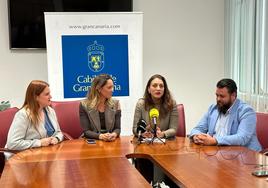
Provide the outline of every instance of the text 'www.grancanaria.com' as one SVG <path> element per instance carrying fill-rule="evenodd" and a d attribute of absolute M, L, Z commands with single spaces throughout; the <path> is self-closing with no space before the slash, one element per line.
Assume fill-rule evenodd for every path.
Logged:
<path fill-rule="evenodd" d="M 81 29 L 85 30 L 90 29 L 119 29 L 120 27 L 120 25 L 109 25 L 105 24 L 103 25 L 71 25 L 70 24 L 69 29 Z"/>

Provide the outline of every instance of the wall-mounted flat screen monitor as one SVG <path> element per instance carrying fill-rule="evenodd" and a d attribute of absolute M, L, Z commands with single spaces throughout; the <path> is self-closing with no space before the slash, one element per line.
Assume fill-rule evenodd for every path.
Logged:
<path fill-rule="evenodd" d="M 9 27 L 10 49 L 45 49 L 46 47 L 45 29 L 44 18 L 44 12 L 129 12 L 133 11 L 133 0 L 8 0 L 9 16 Z"/>

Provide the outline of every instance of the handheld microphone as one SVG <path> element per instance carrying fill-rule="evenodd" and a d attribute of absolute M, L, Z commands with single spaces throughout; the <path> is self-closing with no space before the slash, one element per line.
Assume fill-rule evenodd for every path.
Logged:
<path fill-rule="evenodd" d="M 157 134 L 156 131 L 157 133 L 156 129 L 157 125 L 157 120 L 159 116 L 159 112 L 158 109 L 154 108 L 152 108 L 149 113 L 150 118 L 153 125 L 154 138 L 157 137 Z"/>
<path fill-rule="evenodd" d="M 149 113 L 150 118 L 154 126 L 155 125 L 156 127 L 158 116 L 159 118 L 159 113 L 158 109 L 154 108 L 152 108 Z"/>
<path fill-rule="evenodd" d="M 137 124 L 137 128 L 138 136 L 139 140 L 141 140 L 141 134 L 145 132 L 146 130 L 147 125 L 145 120 L 144 119 L 140 119 Z"/>

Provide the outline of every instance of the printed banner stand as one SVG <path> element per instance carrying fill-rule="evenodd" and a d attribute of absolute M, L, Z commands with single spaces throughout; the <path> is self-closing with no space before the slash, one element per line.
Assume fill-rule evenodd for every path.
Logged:
<path fill-rule="evenodd" d="M 142 38 L 143 14 L 138 12 L 107 12 L 103 13 L 73 12 L 45 12 L 46 39 L 47 47 L 48 80 L 52 95 L 54 101 L 75 100 L 79 100 L 85 97 L 93 79 L 98 75 L 104 73 L 111 75 L 114 82 L 114 91 L 113 96 L 120 100 L 122 110 L 121 127 L 121 135 L 132 135 L 132 126 L 135 106 L 137 101 L 143 94 L 142 81 L 143 77 L 142 70 Z"/>

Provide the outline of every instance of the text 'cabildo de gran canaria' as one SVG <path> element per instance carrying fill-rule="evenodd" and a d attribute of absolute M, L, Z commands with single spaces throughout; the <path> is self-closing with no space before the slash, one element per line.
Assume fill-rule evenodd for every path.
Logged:
<path fill-rule="evenodd" d="M 91 86 L 91 84 L 93 80 L 97 75 L 91 75 L 93 76 L 87 75 L 79 75 L 78 77 L 77 75 L 76 81 L 77 83 L 73 85 L 73 91 L 76 92 L 81 92 L 88 91 L 88 90 Z M 119 84 L 117 84 L 117 80 L 116 76 L 112 75 L 109 75 L 112 77 L 114 84 L 114 90 L 116 91 L 120 91 L 121 89 L 121 85 Z"/>

